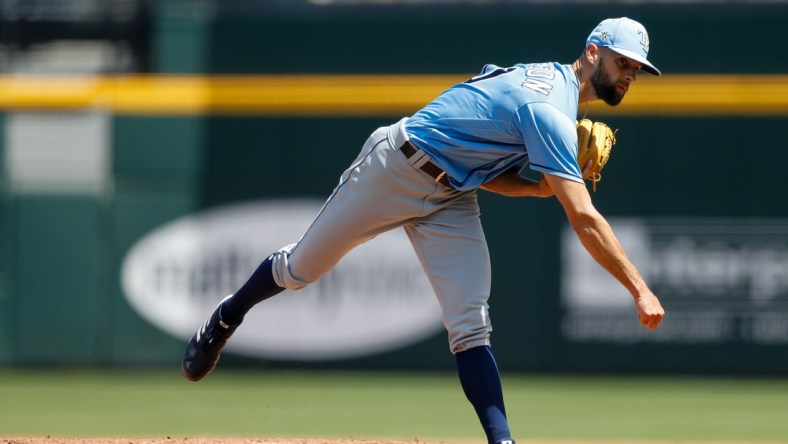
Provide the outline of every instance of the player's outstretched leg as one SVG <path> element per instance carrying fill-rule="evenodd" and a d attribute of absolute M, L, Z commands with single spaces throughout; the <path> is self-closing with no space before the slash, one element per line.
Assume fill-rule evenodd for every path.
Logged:
<path fill-rule="evenodd" d="M 281 292 L 283 288 L 278 286 L 273 278 L 271 257 L 263 261 L 246 283 L 233 295 L 227 297 L 219 304 L 211 315 L 188 343 L 182 364 L 182 373 L 185 378 L 191 381 L 198 381 L 202 379 L 214 369 L 219 359 L 221 351 L 228 340 L 238 327 L 242 321 L 246 312 L 256 304 Z"/>
<path fill-rule="evenodd" d="M 461 384 L 466 396 L 473 406 L 478 416 L 487 437 L 489 444 L 514 444 L 507 421 L 499 373 L 490 346 L 479 346 L 455 354 Z"/>

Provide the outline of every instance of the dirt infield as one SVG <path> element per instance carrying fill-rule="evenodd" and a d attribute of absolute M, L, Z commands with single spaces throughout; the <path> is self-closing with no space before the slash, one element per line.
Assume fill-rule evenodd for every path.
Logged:
<path fill-rule="evenodd" d="M 331 439 L 267 438 L 152 438 L 75 438 L 53 437 L 16 437 L 6 438 L 0 437 L 0 444 L 129 444 L 481 444 L 483 443 L 469 440 L 433 441 L 426 441 L 416 438 L 408 441 L 386 440 Z M 519 444 L 749 444 L 749 441 L 684 441 L 662 440 L 614 440 L 610 441 L 590 440 L 521 440 Z M 758 444 L 788 444 L 788 441 L 757 441 Z"/>
<path fill-rule="evenodd" d="M 482 441 L 477 442 L 469 440 L 435 441 L 435 440 L 426 441 L 415 438 L 409 441 L 393 440 L 324 439 L 314 438 L 303 439 L 299 438 L 166 438 L 92 438 L 70 437 L 0 437 L 0 444 L 114 444 L 483 444 Z M 524 444 L 601 444 L 601 442 L 587 441 L 529 441 Z M 619 442 L 616 444 L 673 444 L 664 442 Z M 714 443 L 693 443 L 697 444 L 716 444 Z"/>
<path fill-rule="evenodd" d="M 177 438 L 155 439 L 121 438 L 72 438 L 50 437 L 15 437 L 13 438 L 0 438 L 0 444 L 107 444 L 449 444 L 451 443 L 433 441 L 428 442 L 417 439 L 410 441 L 357 440 L 347 439 L 302 439 L 286 438 L 280 439 L 230 438 Z"/>

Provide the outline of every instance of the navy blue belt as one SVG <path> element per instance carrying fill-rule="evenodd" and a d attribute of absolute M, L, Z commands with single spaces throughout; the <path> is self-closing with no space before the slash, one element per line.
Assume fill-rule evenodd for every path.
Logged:
<path fill-rule="evenodd" d="M 423 164 L 420 169 L 434 179 L 438 183 L 447 187 L 452 188 L 447 174 L 430 160 Z M 406 141 L 399 150 L 409 159 L 414 156 L 419 150 L 408 141 Z"/>

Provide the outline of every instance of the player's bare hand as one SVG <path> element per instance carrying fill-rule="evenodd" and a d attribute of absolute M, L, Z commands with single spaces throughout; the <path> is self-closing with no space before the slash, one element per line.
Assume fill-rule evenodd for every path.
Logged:
<path fill-rule="evenodd" d="M 635 298 L 635 303 L 640 323 L 645 327 L 654 330 L 659 326 L 665 314 L 665 312 L 658 299 L 653 293 L 649 292 L 646 294 Z"/>

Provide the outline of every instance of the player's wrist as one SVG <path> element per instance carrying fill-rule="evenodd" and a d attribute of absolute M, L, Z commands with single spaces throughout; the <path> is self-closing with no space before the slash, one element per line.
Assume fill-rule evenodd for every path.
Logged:
<path fill-rule="evenodd" d="M 640 279 L 631 287 L 630 292 L 635 301 L 654 296 L 650 289 L 647 285 L 644 280 Z"/>

